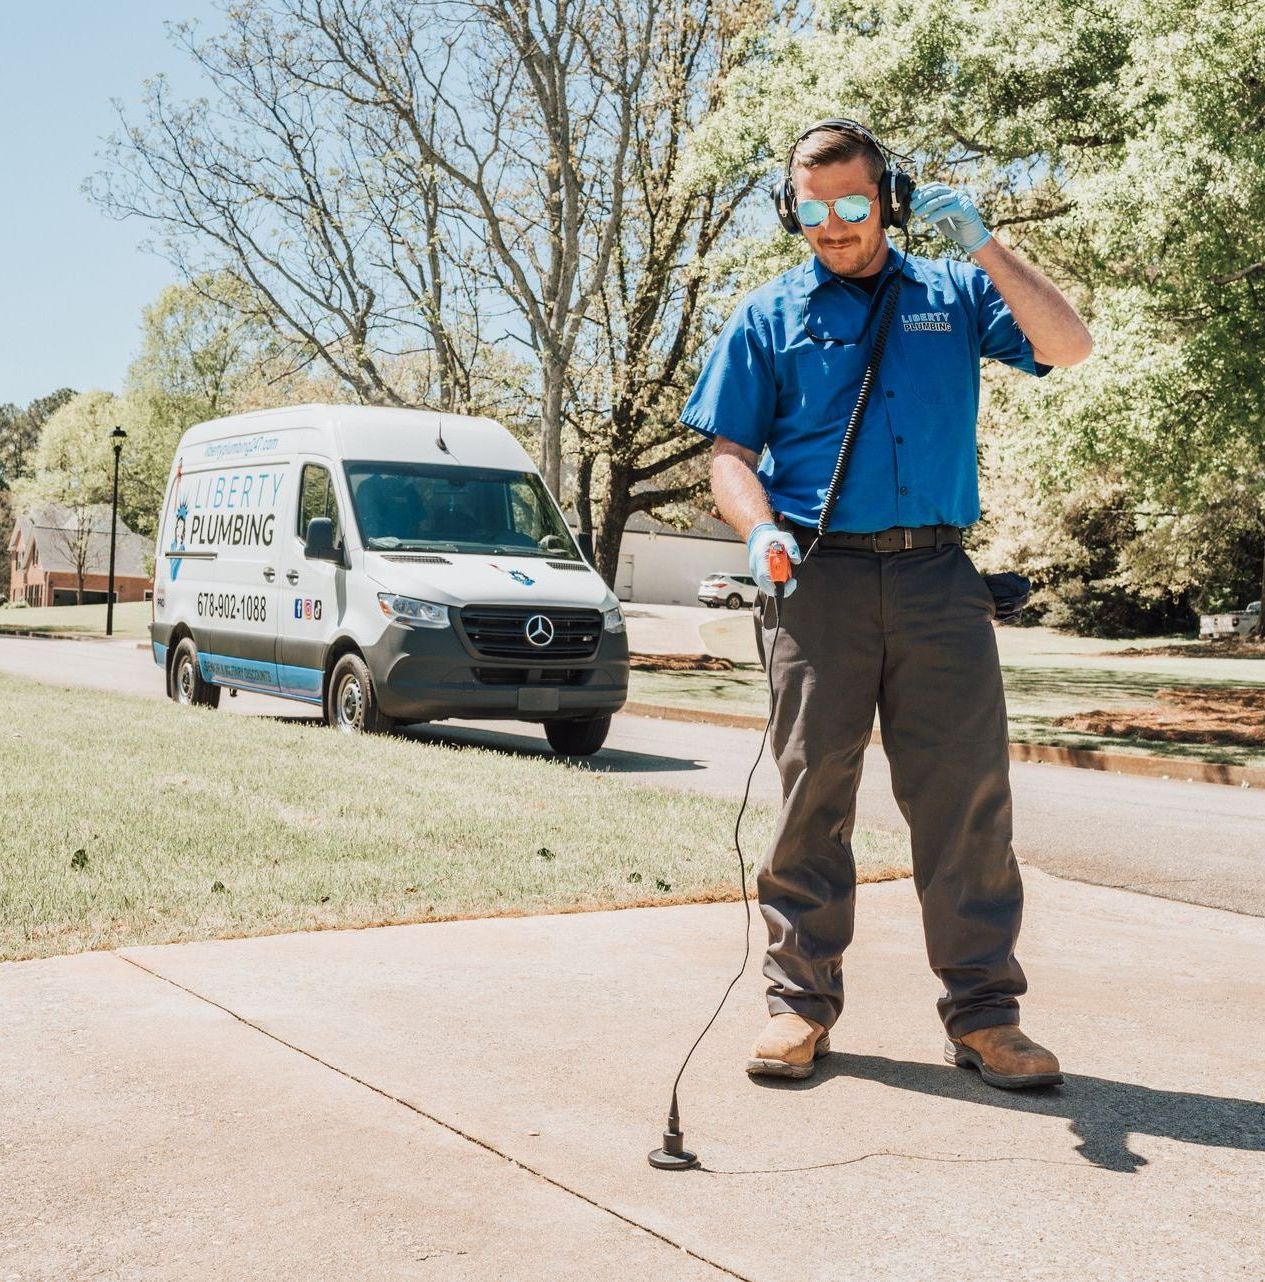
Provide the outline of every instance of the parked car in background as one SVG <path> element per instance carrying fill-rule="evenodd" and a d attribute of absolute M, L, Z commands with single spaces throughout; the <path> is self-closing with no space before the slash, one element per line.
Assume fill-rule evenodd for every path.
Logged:
<path fill-rule="evenodd" d="M 1216 614 L 1202 615 L 1200 619 L 1200 639 L 1215 639 L 1219 637 L 1259 635 L 1262 616 L 1262 603 L 1258 601 L 1248 604 L 1243 610 Z"/>
<path fill-rule="evenodd" d="M 755 581 L 751 576 L 740 574 L 712 573 L 701 582 L 698 593 L 698 600 L 710 608 L 726 607 L 732 609 L 737 609 L 754 603 L 758 591 Z"/>

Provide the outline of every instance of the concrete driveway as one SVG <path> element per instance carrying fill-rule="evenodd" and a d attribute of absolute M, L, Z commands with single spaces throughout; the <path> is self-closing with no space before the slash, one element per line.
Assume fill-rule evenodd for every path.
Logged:
<path fill-rule="evenodd" d="M 745 1279 L 760 1282 L 960 1278 L 1141 1282 L 1265 1277 L 1265 1046 L 1258 1035 L 1265 1012 L 1265 921 L 1031 874 L 1022 956 L 1033 985 L 1024 1024 L 1061 1053 L 1068 1084 L 1042 1093 L 1002 1093 L 945 1064 L 910 883 L 862 886 L 857 940 L 847 960 L 848 1004 L 831 1053 L 811 1082 L 756 1086 L 741 1068 L 762 1015 L 761 983 L 754 963 L 687 1072 L 681 1098 L 686 1135 L 704 1169 L 665 1174 L 649 1168 L 678 1060 L 711 1011 L 740 956 L 743 910 L 736 904 L 320 933 L 138 949 L 0 966 L 0 1166 L 0 1279 L 52 1279 Z"/>

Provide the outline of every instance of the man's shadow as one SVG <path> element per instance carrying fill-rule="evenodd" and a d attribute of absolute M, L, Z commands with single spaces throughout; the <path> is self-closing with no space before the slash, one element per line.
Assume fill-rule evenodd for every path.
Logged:
<path fill-rule="evenodd" d="M 817 1089 L 833 1078 L 848 1077 L 871 1081 L 894 1088 L 1032 1114 L 1067 1118 L 1071 1130 L 1081 1141 L 1075 1150 L 1099 1168 L 1133 1174 L 1148 1161 L 1128 1148 L 1128 1135 L 1133 1132 L 1246 1152 L 1265 1152 L 1265 1103 L 1251 1100 L 1163 1090 L 1090 1076 L 1066 1074 L 1064 1087 L 1012 1092 L 986 1085 L 975 1072 L 949 1066 L 894 1060 L 879 1056 L 833 1052 L 822 1058 L 812 1079 L 796 1082 L 766 1078 L 753 1080 L 783 1090 Z"/>

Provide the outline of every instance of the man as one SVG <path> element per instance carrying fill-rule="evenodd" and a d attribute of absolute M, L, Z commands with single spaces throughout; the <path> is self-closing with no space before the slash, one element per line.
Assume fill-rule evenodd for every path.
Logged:
<path fill-rule="evenodd" d="M 930 965 L 945 987 L 938 1008 L 947 1032 L 946 1059 L 977 1068 L 989 1084 L 1012 1088 L 1061 1082 L 1057 1058 L 1021 1034 L 1017 999 L 1027 988 L 1014 951 L 1023 891 L 1012 849 L 1007 725 L 989 589 L 962 550 L 960 530 L 979 518 L 976 440 L 980 359 L 993 358 L 1038 376 L 1085 359 L 1092 339 L 1071 305 L 1041 273 L 990 235 L 968 197 L 939 183 L 915 191 L 908 205 L 969 254 L 973 263 L 905 256 L 885 237 L 880 209 L 901 226 L 892 175 L 876 138 L 853 121 L 813 125 L 790 151 L 781 214 L 799 224 L 813 257 L 744 298 L 722 333 L 681 416 L 684 424 L 714 438 L 712 485 L 719 510 L 748 544 L 752 574 L 763 588 L 762 639 L 773 689 L 772 740 L 785 806 L 756 883 L 770 941 L 765 963 L 770 1019 L 748 1062 L 748 1073 L 807 1078 L 844 1006 L 840 958 L 852 938 L 856 874 L 850 842 L 862 762 L 877 706 L 896 799 L 911 828 L 915 888 L 920 899 Z M 819 538 L 817 526 L 888 291 L 899 284 L 895 314 L 827 532 Z M 782 547 L 797 568 L 778 610 L 768 564 L 772 548 Z"/>

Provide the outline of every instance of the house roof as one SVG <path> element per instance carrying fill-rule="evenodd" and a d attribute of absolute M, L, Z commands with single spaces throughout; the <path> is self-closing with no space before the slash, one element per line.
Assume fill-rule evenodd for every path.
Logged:
<path fill-rule="evenodd" d="M 10 553 L 21 544 L 21 568 L 29 565 L 32 549 L 38 549 L 39 566 L 49 573 L 73 573 L 77 570 L 75 553 L 81 536 L 86 542 L 85 573 L 106 574 L 109 562 L 110 506 L 105 504 L 88 505 L 79 510 L 50 502 L 31 507 L 17 516 L 9 544 Z M 147 557 L 152 553 L 151 540 L 134 533 L 119 519 L 116 545 L 116 577 L 150 578 Z"/>
<path fill-rule="evenodd" d="M 685 529 L 680 529 L 657 520 L 643 512 L 634 513 L 625 524 L 625 532 L 649 533 L 669 536 L 737 542 L 741 541 L 729 525 L 707 512 L 697 509 L 691 513 L 691 524 Z"/>

